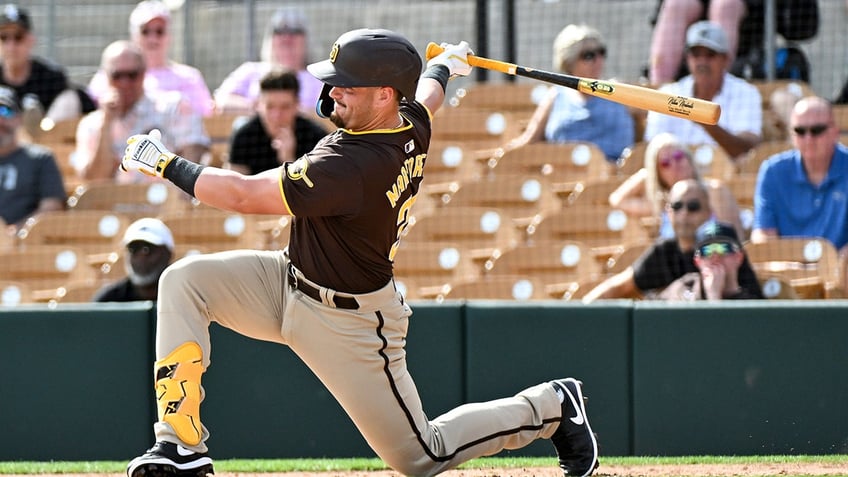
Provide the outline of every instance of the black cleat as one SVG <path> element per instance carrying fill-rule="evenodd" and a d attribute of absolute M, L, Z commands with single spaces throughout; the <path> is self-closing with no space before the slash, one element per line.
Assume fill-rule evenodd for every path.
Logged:
<path fill-rule="evenodd" d="M 214 474 L 212 459 L 205 453 L 196 453 L 180 445 L 168 442 L 160 441 L 142 455 L 133 459 L 127 466 L 127 477 L 205 477 L 209 474 Z"/>
<path fill-rule="evenodd" d="M 560 466 L 563 470 L 565 476 L 574 476 L 585 477 L 590 476 L 598 466 L 598 447 L 596 439 L 590 427 L 587 416 L 581 387 L 583 383 L 573 378 L 568 378 L 551 382 L 562 401 L 562 416 L 560 426 L 550 438 L 556 450 Z"/>

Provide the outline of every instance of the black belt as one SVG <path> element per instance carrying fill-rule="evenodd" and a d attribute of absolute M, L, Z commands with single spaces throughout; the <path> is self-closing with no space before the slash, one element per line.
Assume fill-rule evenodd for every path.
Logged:
<path fill-rule="evenodd" d="M 319 289 L 303 281 L 298 279 L 294 271 L 294 268 L 290 263 L 287 271 L 289 279 L 289 285 L 295 288 L 314 300 L 323 303 Z M 354 298 L 334 295 L 332 300 L 336 308 L 342 309 L 353 310 L 359 309 L 359 302 Z"/>

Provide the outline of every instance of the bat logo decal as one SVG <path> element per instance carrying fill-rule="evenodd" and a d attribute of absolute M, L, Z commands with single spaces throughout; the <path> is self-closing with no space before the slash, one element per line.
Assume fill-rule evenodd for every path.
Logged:
<path fill-rule="evenodd" d="M 603 82 L 596 80 L 581 80 L 580 89 L 586 89 L 590 90 L 593 94 L 598 93 L 606 94 L 610 95 L 614 93 L 615 89 L 613 85 L 609 83 Z"/>
<path fill-rule="evenodd" d="M 668 111 L 687 116 L 690 115 L 695 106 L 691 99 L 681 96 L 671 97 L 668 100 Z"/>

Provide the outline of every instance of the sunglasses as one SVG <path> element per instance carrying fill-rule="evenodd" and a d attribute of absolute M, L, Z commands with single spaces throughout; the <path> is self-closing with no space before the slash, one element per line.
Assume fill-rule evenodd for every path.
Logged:
<path fill-rule="evenodd" d="M 798 136 L 805 136 L 809 132 L 810 136 L 817 137 L 823 134 L 830 126 L 826 124 L 816 124 L 808 127 L 800 126 L 793 127 L 793 132 Z"/>
<path fill-rule="evenodd" d="M 696 250 L 696 255 L 708 259 L 714 256 L 721 257 L 738 252 L 739 250 L 736 245 L 724 242 L 717 242 L 704 245 L 700 247 Z"/>
<path fill-rule="evenodd" d="M 600 47 L 594 50 L 588 50 L 584 51 L 579 54 L 579 58 L 584 61 L 592 61 L 599 57 L 605 58 L 607 51 L 605 47 Z"/>
<path fill-rule="evenodd" d="M 700 201 L 696 200 L 691 200 L 684 203 L 683 201 L 677 201 L 669 204 L 669 207 L 675 212 L 679 211 L 685 207 L 686 210 L 691 213 L 700 211 L 702 209 L 702 205 Z"/>
<path fill-rule="evenodd" d="M 151 244 L 141 241 L 132 242 L 126 246 L 127 251 L 131 254 L 139 253 L 144 255 L 148 255 L 157 251 L 162 247 Z"/>
<path fill-rule="evenodd" d="M 672 163 L 678 163 L 687 158 L 686 153 L 680 150 L 676 150 L 670 154 L 663 157 L 659 159 L 659 164 L 661 168 L 667 168 L 671 167 Z"/>
<path fill-rule="evenodd" d="M 145 28 L 141 29 L 141 31 L 142 36 L 147 36 L 154 35 L 160 37 L 164 36 L 166 34 L 166 30 L 163 28 Z"/>
<path fill-rule="evenodd" d="M 16 33 L 14 34 L 0 34 L 0 42 L 5 43 L 10 42 L 8 41 L 13 41 L 17 43 L 21 43 L 24 38 L 24 33 Z"/>
<path fill-rule="evenodd" d="M 13 118 L 17 115 L 17 111 L 14 109 L 8 106 L 4 105 L 0 105 L 0 118 L 9 119 Z"/>
<path fill-rule="evenodd" d="M 297 35 L 305 33 L 304 29 L 300 28 L 286 27 L 278 28 L 273 29 L 273 33 L 276 35 Z"/>
<path fill-rule="evenodd" d="M 127 71 L 115 71 L 109 74 L 110 79 L 113 81 L 119 81 L 125 79 L 132 81 L 137 80 L 141 75 L 143 71 L 137 70 L 131 70 Z"/>

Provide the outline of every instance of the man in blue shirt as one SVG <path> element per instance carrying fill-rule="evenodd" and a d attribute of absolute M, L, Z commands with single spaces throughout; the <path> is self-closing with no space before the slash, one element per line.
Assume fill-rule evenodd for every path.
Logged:
<path fill-rule="evenodd" d="M 848 148 L 839 143 L 840 129 L 836 126 L 831 102 L 819 97 L 807 97 L 795 104 L 790 119 L 790 131 L 795 149 L 772 156 L 761 165 L 758 175 L 754 200 L 754 221 L 751 239 L 755 241 L 763 241 L 769 236 L 814 236 L 826 238 L 840 250 L 848 241 Z"/>

